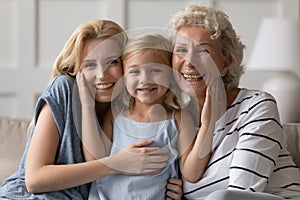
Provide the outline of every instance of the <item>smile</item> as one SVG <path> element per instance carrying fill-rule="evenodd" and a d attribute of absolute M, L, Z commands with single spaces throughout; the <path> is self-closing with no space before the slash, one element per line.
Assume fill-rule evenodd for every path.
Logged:
<path fill-rule="evenodd" d="M 203 79 L 203 78 L 204 77 L 199 74 L 182 74 L 185 80 L 190 81 L 199 81 Z"/>
<path fill-rule="evenodd" d="M 150 92 L 155 90 L 155 88 L 141 88 L 136 90 L 146 93 Z"/>
<path fill-rule="evenodd" d="M 108 83 L 110 84 L 98 84 L 96 85 L 96 89 L 102 90 L 110 88 L 115 84 L 112 83 Z"/>

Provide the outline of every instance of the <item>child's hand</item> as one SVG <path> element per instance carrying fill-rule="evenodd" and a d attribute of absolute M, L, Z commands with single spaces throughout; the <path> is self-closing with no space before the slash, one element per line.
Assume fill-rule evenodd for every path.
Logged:
<path fill-rule="evenodd" d="M 169 159 L 169 153 L 168 149 L 156 147 L 145 147 L 153 142 L 150 140 L 145 140 L 140 142 L 139 142 L 129 146 L 121 150 L 118 154 L 102 159 L 101 162 L 111 168 L 116 170 L 117 173 L 129 175 L 154 174 L 158 173 L 166 166 Z"/>
<path fill-rule="evenodd" d="M 89 84 L 85 77 L 84 73 L 81 71 L 80 70 L 77 74 L 76 79 L 79 92 L 80 100 L 83 108 L 88 108 L 95 109 L 95 94 L 96 90 L 95 87 L 91 84 Z"/>
<path fill-rule="evenodd" d="M 182 195 L 182 180 L 177 178 L 169 178 L 167 186 L 166 199 L 167 200 L 180 200 Z"/>

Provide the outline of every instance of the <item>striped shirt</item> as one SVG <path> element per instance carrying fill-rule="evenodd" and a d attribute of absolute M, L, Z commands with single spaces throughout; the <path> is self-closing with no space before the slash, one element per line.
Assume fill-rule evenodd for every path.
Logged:
<path fill-rule="evenodd" d="M 184 186 L 184 196 L 188 199 L 203 199 L 208 195 L 216 190 L 225 189 L 247 190 L 255 192 L 264 192 L 274 194 L 286 198 L 300 200 L 300 173 L 286 148 L 286 141 L 280 121 L 277 107 L 275 99 L 269 94 L 265 92 L 255 90 L 241 89 L 235 100 L 226 112 L 222 118 L 217 121 L 214 133 L 211 158 L 203 176 L 197 183 L 193 183 L 183 180 Z"/>

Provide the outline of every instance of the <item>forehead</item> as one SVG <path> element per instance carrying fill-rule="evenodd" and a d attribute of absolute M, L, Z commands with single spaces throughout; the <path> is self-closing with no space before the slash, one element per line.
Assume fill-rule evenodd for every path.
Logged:
<path fill-rule="evenodd" d="M 205 43 L 210 43 L 208 44 L 214 43 L 217 41 L 211 39 L 212 32 L 208 30 L 207 31 L 204 27 L 198 26 L 182 26 L 184 27 L 180 27 L 176 33 L 175 40 L 176 43 L 192 44 L 196 45 L 204 42 Z"/>
<path fill-rule="evenodd" d="M 148 64 L 153 63 L 161 64 L 166 65 L 170 65 L 170 60 L 169 56 L 167 56 L 166 52 L 155 52 L 151 50 L 144 50 L 142 51 L 141 51 L 128 58 L 125 63 L 125 67 L 135 66 Z"/>
<path fill-rule="evenodd" d="M 115 56 L 119 57 L 121 54 L 122 49 L 120 45 L 116 40 L 109 38 L 107 39 L 95 39 L 87 40 L 83 48 L 83 59 L 96 59 L 96 60 L 100 59 L 104 59 L 108 57 L 112 57 Z"/>

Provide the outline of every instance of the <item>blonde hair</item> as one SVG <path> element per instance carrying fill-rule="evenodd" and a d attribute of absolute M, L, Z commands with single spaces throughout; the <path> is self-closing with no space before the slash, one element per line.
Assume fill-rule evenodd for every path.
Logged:
<path fill-rule="evenodd" d="M 170 109 L 179 109 L 180 101 L 176 97 L 179 93 L 178 85 L 177 87 L 172 71 L 171 64 L 172 50 L 172 46 L 171 41 L 159 34 L 153 33 L 143 33 L 136 36 L 128 40 L 124 48 L 122 59 L 123 61 L 123 66 L 125 66 L 127 60 L 131 58 L 132 56 L 148 51 L 152 52 L 155 55 L 165 59 L 170 67 L 170 76 L 169 74 L 170 81 L 169 91 L 165 94 L 165 98 L 163 104 L 166 107 Z M 121 100 L 124 105 L 129 106 L 129 110 L 133 109 L 134 103 L 134 99 L 125 89 L 121 96 L 122 100 Z"/>
<path fill-rule="evenodd" d="M 68 75 L 74 78 L 78 71 L 81 64 L 83 49 L 85 44 L 87 40 L 98 39 L 104 39 L 113 37 L 120 44 L 120 48 L 123 49 L 125 44 L 127 40 L 127 37 L 123 29 L 119 25 L 112 21 L 108 20 L 96 20 L 92 21 L 88 21 L 78 26 L 69 39 L 58 56 L 53 66 L 51 78 L 52 78 L 60 74 Z"/>
<path fill-rule="evenodd" d="M 244 73 L 244 66 L 241 64 L 243 59 L 243 50 L 245 46 L 240 40 L 239 36 L 236 33 L 230 21 L 228 16 L 222 11 L 213 7 L 201 5 L 202 4 L 190 4 L 185 8 L 177 12 L 171 19 L 169 23 L 170 29 L 177 31 L 180 27 L 185 26 L 200 26 L 212 32 L 211 38 L 212 40 L 219 39 L 222 45 L 221 49 L 224 56 L 229 56 L 232 60 L 231 64 L 230 64 L 228 73 L 223 78 L 224 83 L 227 90 L 231 90 L 238 87 L 241 75 Z"/>

